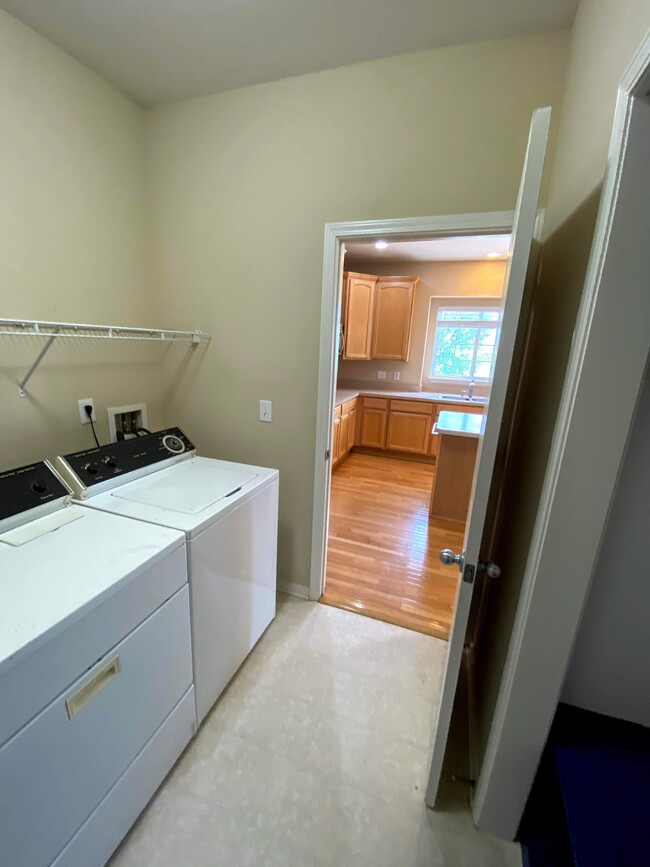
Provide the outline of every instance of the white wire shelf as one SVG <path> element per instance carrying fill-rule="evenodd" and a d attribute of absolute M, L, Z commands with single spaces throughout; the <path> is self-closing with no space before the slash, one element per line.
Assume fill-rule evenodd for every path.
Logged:
<path fill-rule="evenodd" d="M 166 329 L 44 321 L 36 320 L 0 318 L 0 336 L 23 336 L 43 338 L 47 341 L 18 387 L 20 397 L 26 397 L 25 387 L 56 339 L 60 338 L 97 339 L 186 343 L 196 346 L 209 343 L 212 335 L 199 331 L 183 331 Z"/>

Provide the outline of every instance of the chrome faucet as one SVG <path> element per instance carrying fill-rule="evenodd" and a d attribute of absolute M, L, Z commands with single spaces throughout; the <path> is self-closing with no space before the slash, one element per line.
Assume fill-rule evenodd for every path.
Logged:
<path fill-rule="evenodd" d="M 468 394 L 468 399 L 472 401 L 473 397 L 475 386 L 475 381 L 472 379 L 469 385 Z"/>

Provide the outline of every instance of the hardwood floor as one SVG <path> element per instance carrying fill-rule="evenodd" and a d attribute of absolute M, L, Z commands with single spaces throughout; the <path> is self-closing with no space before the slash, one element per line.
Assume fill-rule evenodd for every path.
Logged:
<path fill-rule="evenodd" d="M 459 571 L 439 563 L 438 553 L 444 546 L 460 551 L 463 540 L 463 527 L 457 523 L 429 517 L 428 512 L 434 469 L 432 465 L 378 456 L 353 453 L 333 472 L 332 478 L 325 592 L 320 602 L 448 640 Z"/>

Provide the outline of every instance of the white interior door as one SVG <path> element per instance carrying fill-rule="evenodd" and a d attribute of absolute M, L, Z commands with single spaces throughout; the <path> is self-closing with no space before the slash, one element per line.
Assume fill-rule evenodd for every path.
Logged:
<path fill-rule="evenodd" d="M 432 761 L 426 799 L 427 805 L 434 806 L 437 798 L 466 633 L 476 573 L 482 561 L 480 548 L 484 533 L 489 498 L 510 373 L 535 226 L 551 113 L 551 108 L 537 109 L 533 114 L 515 214 L 504 294 L 502 322 L 488 412 L 484 417 L 483 434 L 479 445 L 465 535 L 463 555 L 458 565 L 460 574 L 457 588 L 454 619 L 449 642 L 447 663 L 436 724 Z"/>

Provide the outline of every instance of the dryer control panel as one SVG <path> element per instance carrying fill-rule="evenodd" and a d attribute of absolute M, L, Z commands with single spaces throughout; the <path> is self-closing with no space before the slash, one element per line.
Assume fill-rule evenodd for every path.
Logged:
<path fill-rule="evenodd" d="M 40 461 L 35 463 L 13 469 L 7 470 L 0 473 L 0 521 L 69 496 L 70 492 L 65 486 L 49 464 L 44 461 Z"/>
<path fill-rule="evenodd" d="M 66 455 L 57 459 L 57 465 L 66 481 L 71 484 L 76 496 L 87 496 L 86 491 L 101 484 L 105 489 L 104 483 L 114 480 L 129 481 L 132 474 L 175 457 L 194 455 L 196 447 L 181 429 L 176 427 L 135 438 Z"/>

